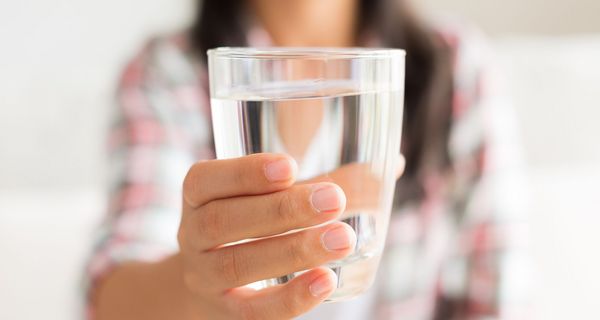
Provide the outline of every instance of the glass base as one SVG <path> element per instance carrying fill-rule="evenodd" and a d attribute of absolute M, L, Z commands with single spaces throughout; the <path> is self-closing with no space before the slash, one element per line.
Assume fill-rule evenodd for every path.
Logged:
<path fill-rule="evenodd" d="M 325 302 L 337 302 L 351 299 L 356 297 L 363 293 L 372 286 L 375 276 L 379 258 L 375 256 L 364 259 L 358 260 L 350 264 L 339 267 L 330 268 L 336 273 L 338 281 L 336 288 L 332 295 L 325 300 Z"/>
<path fill-rule="evenodd" d="M 356 297 L 368 289 L 372 284 L 374 280 L 379 260 L 379 250 L 374 246 L 375 224 L 372 216 L 368 214 L 359 214 L 342 220 L 353 228 L 357 235 L 357 241 L 354 253 L 342 260 L 336 261 L 327 265 L 337 276 L 337 280 L 336 289 L 330 297 L 324 302 L 333 302 L 347 300 Z M 258 290 L 269 287 L 286 283 L 304 272 L 298 272 L 292 274 L 277 278 L 259 281 L 248 286 Z"/>
<path fill-rule="evenodd" d="M 327 266 L 336 273 L 337 279 L 336 288 L 332 295 L 325 300 L 325 302 L 336 302 L 351 299 L 361 294 L 371 287 L 374 280 L 379 259 L 379 256 L 364 256 L 357 260 L 355 256 L 352 261 L 341 261 L 337 264 Z M 296 276 L 303 273 L 299 272 L 282 277 L 260 281 L 251 285 L 255 289 L 261 289 L 277 285 L 284 284 L 290 281 Z"/>

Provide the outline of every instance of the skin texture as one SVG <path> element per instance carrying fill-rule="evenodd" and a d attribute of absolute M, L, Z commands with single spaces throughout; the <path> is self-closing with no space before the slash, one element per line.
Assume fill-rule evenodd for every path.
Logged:
<path fill-rule="evenodd" d="M 285 319 L 292 318 L 308 311 L 320 303 L 332 292 L 336 278 L 330 270 L 318 266 L 330 261 L 340 259 L 352 252 L 355 241 L 355 234 L 350 227 L 340 222 L 325 223 L 338 219 L 344 210 L 364 209 L 376 205 L 373 194 L 379 186 L 378 182 L 367 174 L 367 168 L 361 164 L 350 164 L 326 175 L 299 182 L 295 180 L 297 168 L 293 159 L 286 155 L 268 154 L 257 154 L 236 159 L 203 161 L 196 164 L 190 169 L 184 181 L 183 210 L 178 237 L 180 252 L 158 263 L 131 263 L 120 266 L 104 280 L 99 288 L 96 301 L 98 319 Z M 301 270 L 310 270 L 286 284 L 260 291 L 256 291 L 241 286 L 263 279 L 281 276 Z M 359 192 L 352 189 L 354 179 L 361 179 L 365 187 Z M 400 156 L 397 178 L 402 174 L 405 160 Z M 353 201 L 346 200 L 344 190 L 353 195 Z M 333 242 L 327 240 L 337 231 L 338 235 Z M 261 238 L 252 242 L 239 240 Z"/>
<path fill-rule="evenodd" d="M 183 184 L 183 209 L 178 236 L 180 251 L 156 263 L 127 263 L 118 266 L 100 280 L 93 294 L 96 319 L 105 320 L 134 319 L 289 319 L 300 315 L 314 308 L 332 293 L 336 279 L 330 270 L 318 266 L 343 258 L 352 252 L 356 236 L 350 227 L 340 222 L 331 222 L 338 218 L 346 208 L 369 206 L 368 192 L 361 195 L 351 189 L 351 184 L 345 182 L 359 177 L 373 184 L 373 189 L 377 188 L 377 181 L 371 182 L 360 164 L 344 167 L 328 175 L 307 181 L 296 182 L 296 164 L 289 156 L 275 154 L 259 154 L 235 159 L 202 161 L 191 167 Z M 334 0 L 298 0 L 280 1 L 252 0 L 251 5 L 257 17 L 278 45 L 308 46 L 348 46 L 353 44 L 354 24 L 356 1 Z M 281 276 L 301 270 L 307 271 L 286 284 L 257 291 L 242 286 L 258 280 Z M 254 241 L 238 242 L 250 238 L 262 238 Z M 346 199 L 345 191 L 353 196 Z M 397 171 L 399 177 L 404 166 Z"/>
<path fill-rule="evenodd" d="M 322 225 L 339 217 L 346 207 L 346 198 L 341 188 L 330 182 L 323 182 L 295 184 L 296 163 L 286 155 L 258 154 L 236 159 L 199 162 L 190 169 L 184 182 L 183 211 L 178 237 L 180 252 L 156 264 L 133 263 L 120 266 L 105 279 L 98 290 L 97 313 L 99 319 L 286 319 L 300 315 L 322 302 L 333 290 L 335 277 L 329 270 L 315 267 L 344 257 L 353 250 L 355 235 L 350 227 L 339 222 Z M 259 280 L 275 277 L 306 269 L 310 270 L 287 284 L 259 291 L 239 287 Z M 255 241 L 230 244 L 247 238 L 263 238 Z M 318 225 L 322 226 L 292 231 Z"/>

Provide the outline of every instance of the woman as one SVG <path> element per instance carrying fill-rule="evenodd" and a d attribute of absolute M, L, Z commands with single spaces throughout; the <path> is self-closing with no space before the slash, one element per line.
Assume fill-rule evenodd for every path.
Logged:
<path fill-rule="evenodd" d="M 419 19 L 406 1 L 366 0 L 296 0 L 280 1 L 258 0 L 203 0 L 195 24 L 187 34 L 152 40 L 126 69 L 119 88 L 119 114 L 111 136 L 113 195 L 103 237 L 90 264 L 89 316 L 100 319 L 284 319 L 301 316 L 310 319 L 454 319 L 500 317 L 498 286 L 502 277 L 500 237 L 482 193 L 477 191 L 486 163 L 486 145 L 481 123 L 483 106 L 490 101 L 484 83 L 485 73 L 477 49 L 453 28 L 432 28 Z M 319 196 L 311 195 L 311 189 L 294 186 L 295 170 L 293 161 L 282 155 L 262 154 L 231 160 L 198 161 L 214 158 L 207 94 L 206 49 L 221 46 L 264 46 L 268 45 L 337 47 L 358 46 L 402 47 L 408 51 L 403 151 L 407 163 L 403 177 L 398 181 L 391 227 L 377 283 L 370 291 L 355 300 L 333 304 L 320 304 L 333 291 L 334 275 L 319 265 L 344 257 L 352 250 L 354 232 L 338 222 L 303 231 L 302 245 L 310 247 L 311 255 L 303 255 L 298 239 L 291 236 L 240 248 L 236 254 L 224 253 L 219 245 L 252 236 L 275 234 L 300 226 L 317 225 L 336 218 L 344 206 L 345 194 L 332 184 Z M 304 269 L 311 269 L 285 285 L 257 292 L 241 287 L 250 282 Z M 282 193 L 295 209 L 286 225 L 269 218 L 278 213 Z M 327 209 L 332 215 L 316 215 L 315 208 Z M 313 198 L 312 208 L 300 205 Z M 240 195 L 254 194 L 240 202 Z M 272 225 L 257 223 L 268 218 Z M 289 260 L 291 253 L 301 255 Z"/>

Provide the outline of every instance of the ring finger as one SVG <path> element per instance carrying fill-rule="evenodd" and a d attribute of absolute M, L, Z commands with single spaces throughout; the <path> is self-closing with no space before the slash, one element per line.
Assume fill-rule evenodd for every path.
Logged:
<path fill-rule="evenodd" d="M 206 259 L 203 265 L 212 266 L 212 270 L 205 270 L 206 279 L 216 281 L 215 285 L 225 289 L 237 287 L 265 279 L 279 277 L 325 264 L 328 262 L 341 259 L 353 252 L 356 242 L 356 236 L 351 227 L 344 223 L 335 222 L 330 224 L 283 235 L 225 247 L 204 253 L 202 259 Z"/>

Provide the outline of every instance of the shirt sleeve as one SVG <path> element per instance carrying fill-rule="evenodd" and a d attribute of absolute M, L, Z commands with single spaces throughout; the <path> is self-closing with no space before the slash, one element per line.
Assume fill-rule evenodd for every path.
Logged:
<path fill-rule="evenodd" d="M 126 66 L 119 83 L 116 98 L 117 105 L 109 133 L 109 182 L 110 188 L 108 209 L 97 235 L 95 247 L 86 269 L 84 283 L 86 294 L 86 312 L 88 319 L 93 317 L 92 307 L 94 288 L 99 280 L 114 267 L 125 261 L 155 261 L 177 250 L 176 238 L 180 215 L 182 181 L 188 169 L 195 161 L 213 157 L 212 140 L 209 124 L 207 92 L 202 82 L 201 74 L 172 40 L 153 40 Z"/>
<path fill-rule="evenodd" d="M 493 57 L 479 34 L 472 32 L 460 38 L 450 39 L 456 48 L 455 73 L 454 123 L 450 141 L 451 156 L 453 160 L 455 175 L 451 190 L 452 208 L 454 214 L 455 235 L 450 246 L 451 250 L 441 266 L 434 319 L 528 319 L 529 265 L 527 255 L 526 185 L 523 176 L 514 115 L 508 98 L 503 92 L 502 78 L 495 66 Z"/>

